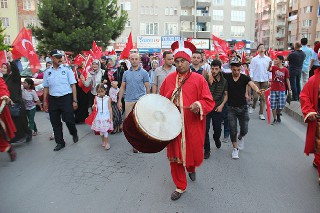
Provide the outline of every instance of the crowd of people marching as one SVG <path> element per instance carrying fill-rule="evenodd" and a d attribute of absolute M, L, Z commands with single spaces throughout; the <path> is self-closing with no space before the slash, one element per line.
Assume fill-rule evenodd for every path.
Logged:
<path fill-rule="evenodd" d="M 319 65 L 318 54 L 319 44 L 315 43 L 315 52 L 307 46 L 308 41 L 305 37 L 295 44 L 294 49 L 288 56 L 275 55 L 272 59 L 266 55 L 266 50 L 263 44 L 258 45 L 256 55 L 242 59 L 239 53 L 233 50 L 229 51 L 227 61 L 222 61 L 218 54 L 207 59 L 207 55 L 202 50 L 196 50 L 185 41 L 184 48 L 172 46 L 172 51 L 166 51 L 161 54 L 153 55 L 132 53 L 128 59 L 122 61 L 116 56 L 105 56 L 91 61 L 90 66 L 85 67 L 82 63 L 78 64 L 58 50 L 52 50 L 46 60 L 46 70 L 42 73 L 36 73 L 33 77 L 43 79 L 43 83 L 35 87 L 33 78 L 26 78 L 22 83 L 19 69 L 12 57 L 11 52 L 7 53 L 9 63 L 4 63 L 1 68 L 0 89 L 1 100 L 9 104 L 9 107 L 3 105 L 1 116 L 0 147 L 0 152 L 8 152 L 11 160 L 15 161 L 16 155 L 12 144 L 23 141 L 30 142 L 38 133 L 35 117 L 37 106 L 46 112 L 52 125 L 53 133 L 49 138 L 55 140 L 57 144 L 53 151 L 59 151 L 65 147 L 65 142 L 63 137 L 61 120 L 65 122 L 74 142 L 78 143 L 77 123 L 87 123 L 95 133 L 101 136 L 103 148 L 108 151 L 111 147 L 108 138 L 109 134 L 117 134 L 123 132 L 123 121 L 133 109 L 136 102 L 144 95 L 150 93 L 160 94 L 172 100 L 177 107 L 181 106 L 181 100 L 191 98 L 190 112 L 206 116 L 204 121 L 205 134 L 201 135 L 201 128 L 199 129 L 201 142 L 197 143 L 188 141 L 188 132 L 185 137 L 187 149 L 190 142 L 201 148 L 199 152 L 192 154 L 187 150 L 187 161 L 181 160 L 172 152 L 173 148 L 168 147 L 168 157 L 170 161 L 172 176 L 177 188 L 171 196 L 172 200 L 179 199 L 186 187 L 184 168 L 177 165 L 182 165 L 186 167 L 192 181 L 196 180 L 195 167 L 199 166 L 203 160 L 210 158 L 210 140 L 209 131 L 212 124 L 214 145 L 219 149 L 222 142 L 227 143 L 231 140 L 232 146 L 231 158 L 239 159 L 239 151 L 244 149 L 244 140 L 248 130 L 249 114 L 254 112 L 258 106 L 260 120 L 265 120 L 265 112 L 266 104 L 264 93 L 270 90 L 270 103 L 273 119 L 273 126 L 281 123 L 281 112 L 284 108 L 287 101 L 298 101 L 301 96 L 303 113 L 307 122 L 311 123 L 313 130 L 312 136 L 308 135 L 306 154 L 315 153 L 314 167 L 318 167 L 320 184 L 320 143 L 314 142 L 316 136 L 320 138 L 320 134 L 316 129 L 318 110 L 318 104 L 311 101 L 317 102 L 318 96 L 311 98 L 305 86 L 312 75 L 317 75 Z M 199 99 L 188 96 L 184 97 L 186 92 L 195 93 L 201 91 L 203 99 Z M 36 91 L 43 89 L 43 106 L 41 104 Z M 185 117 L 184 122 L 194 122 L 188 113 L 182 113 Z M 197 89 L 189 85 L 191 81 L 197 82 Z M 190 154 L 196 163 L 189 163 Z M 171 86 L 176 84 L 177 79 L 176 89 L 167 89 Z M 171 93 L 179 91 L 172 99 Z M 190 87 L 190 92 L 182 89 Z M 134 153 L 140 151 L 133 148 Z M 185 50 L 187 47 L 192 53 Z M 201 159 L 196 160 L 199 154 Z M 184 96 L 178 100 L 179 95 Z M 312 103 L 317 108 L 311 107 Z"/>

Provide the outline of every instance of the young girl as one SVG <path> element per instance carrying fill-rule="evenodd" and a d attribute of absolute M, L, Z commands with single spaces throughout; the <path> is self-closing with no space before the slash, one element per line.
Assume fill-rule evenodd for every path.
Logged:
<path fill-rule="evenodd" d="M 36 111 L 36 104 L 39 105 L 39 106 L 42 111 L 42 105 L 41 107 L 40 101 L 36 93 L 34 86 L 34 82 L 32 79 L 28 78 L 26 78 L 22 84 L 22 96 L 25 106 L 29 123 L 29 127 L 33 132 L 33 136 L 36 136 L 38 131 L 34 120 Z"/>
<path fill-rule="evenodd" d="M 110 150 L 110 145 L 108 141 L 108 132 L 111 132 L 113 129 L 112 118 L 112 114 L 111 99 L 106 95 L 107 87 L 107 86 L 101 83 L 96 86 L 96 89 L 97 95 L 94 100 L 93 110 L 92 112 L 86 120 L 85 123 L 91 125 L 91 129 L 97 132 L 100 132 L 100 134 L 102 138 L 102 145 L 106 150 Z"/>
<path fill-rule="evenodd" d="M 286 95 L 285 93 L 288 88 L 289 92 L 289 96 L 290 95 L 292 94 L 291 89 L 289 78 L 289 73 L 288 69 L 283 66 L 284 61 L 284 57 L 282 55 L 278 55 L 274 60 L 274 66 L 271 66 L 273 62 L 270 62 L 269 67 L 269 71 L 272 72 L 272 80 L 270 98 L 272 112 L 274 120 L 272 124 L 280 123 L 281 121 L 280 114 L 282 110 L 285 106 L 286 100 Z"/>
<path fill-rule="evenodd" d="M 111 100 L 112 111 L 113 117 L 113 127 L 114 131 L 110 134 L 115 134 L 115 133 L 123 131 L 122 130 L 122 116 L 121 112 L 117 106 L 117 101 L 118 97 L 117 96 L 120 89 L 118 87 L 118 83 L 117 81 L 113 81 L 111 84 L 112 87 L 110 88 L 109 92 L 109 96 Z"/>

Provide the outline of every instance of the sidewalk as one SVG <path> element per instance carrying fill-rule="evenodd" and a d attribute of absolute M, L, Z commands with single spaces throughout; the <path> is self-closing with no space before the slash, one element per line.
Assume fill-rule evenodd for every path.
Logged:
<path fill-rule="evenodd" d="M 290 106 L 287 102 L 284 110 L 284 112 L 290 116 L 294 119 L 301 123 L 305 124 L 304 122 L 303 115 L 301 111 L 300 104 L 300 102 L 296 101 L 292 101 L 290 104 Z"/>

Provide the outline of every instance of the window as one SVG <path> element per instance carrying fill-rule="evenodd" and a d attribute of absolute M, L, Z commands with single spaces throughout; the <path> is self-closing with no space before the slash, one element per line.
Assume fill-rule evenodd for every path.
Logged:
<path fill-rule="evenodd" d="M 144 14 L 144 6 L 141 6 L 141 12 L 139 13 Z"/>
<path fill-rule="evenodd" d="M 246 0 L 231 0 L 231 5 L 234 6 L 246 6 Z"/>
<path fill-rule="evenodd" d="M 5 27 L 5 28 L 10 26 L 9 22 L 9 18 L 5 17 L 1 17 L 0 19 L 2 23 L 2 26 Z"/>
<path fill-rule="evenodd" d="M 245 11 L 241 11 L 233 10 L 231 12 L 231 21 L 244 22 L 245 22 Z"/>
<path fill-rule="evenodd" d="M 170 16 L 174 15 L 174 10 L 175 9 L 171 8 L 169 10 L 169 15 L 172 15 Z"/>
<path fill-rule="evenodd" d="M 153 15 L 154 9 L 155 8 L 151 7 L 149 8 L 150 14 L 151 15 Z"/>
<path fill-rule="evenodd" d="M 312 6 L 307 6 L 302 9 L 304 9 L 304 13 L 311 13 L 312 11 Z"/>
<path fill-rule="evenodd" d="M 169 15 L 169 8 L 167 6 L 165 9 L 165 15 Z"/>
<path fill-rule="evenodd" d="M 158 15 L 158 7 L 156 5 L 154 8 L 154 15 Z"/>
<path fill-rule="evenodd" d="M 213 18 L 213 20 L 223 21 L 224 17 L 223 10 L 213 10 L 212 16 Z"/>
<path fill-rule="evenodd" d="M 120 3 L 120 9 L 122 10 L 126 10 L 127 11 L 131 10 L 131 2 L 123 2 L 125 3 Z"/>
<path fill-rule="evenodd" d="M 24 22 L 24 27 L 29 27 L 27 26 L 31 25 L 35 26 L 36 25 L 36 21 L 33 19 L 25 19 Z"/>
<path fill-rule="evenodd" d="M 224 4 L 224 0 L 213 0 L 213 4 L 216 5 L 223 5 Z"/>
<path fill-rule="evenodd" d="M 35 10 L 35 0 L 23 0 L 22 4 L 23 2 L 23 10 Z"/>
<path fill-rule="evenodd" d="M 177 15 L 178 13 L 177 8 L 174 8 L 174 15 Z"/>
<path fill-rule="evenodd" d="M 9 45 L 11 45 L 10 35 L 6 35 L 4 38 L 4 44 Z"/>
<path fill-rule="evenodd" d="M 319 38 L 320 38 L 320 31 L 317 31 L 316 33 L 316 37 Z"/>
<path fill-rule="evenodd" d="M 140 34 L 143 35 L 158 35 L 159 33 L 158 23 L 140 23 Z"/>
<path fill-rule="evenodd" d="M 125 26 L 127 27 L 131 27 L 131 19 L 128 19 Z"/>
<path fill-rule="evenodd" d="M 8 8 L 8 4 L 7 1 L 9 0 L 0 0 L 0 4 L 1 8 Z"/>
<path fill-rule="evenodd" d="M 245 30 L 245 26 L 231 26 L 231 36 L 234 37 L 244 37 Z"/>
<path fill-rule="evenodd" d="M 312 20 L 304 20 L 302 23 L 303 27 L 310 27 L 312 24 Z"/>
<path fill-rule="evenodd" d="M 220 37 L 218 36 L 222 37 L 224 36 L 223 33 L 223 25 L 213 25 L 212 28 L 212 33 L 217 36 Z"/>
<path fill-rule="evenodd" d="M 189 15 L 188 10 L 181 10 L 181 15 Z"/>
<path fill-rule="evenodd" d="M 165 23 L 165 35 L 178 35 L 178 23 Z"/>
<path fill-rule="evenodd" d="M 311 33 L 303 33 L 302 36 L 302 38 L 308 38 L 306 39 L 311 40 Z"/>

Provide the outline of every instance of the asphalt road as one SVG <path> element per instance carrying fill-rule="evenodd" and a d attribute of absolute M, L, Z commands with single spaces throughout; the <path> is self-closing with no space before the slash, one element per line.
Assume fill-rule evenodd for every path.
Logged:
<path fill-rule="evenodd" d="M 36 116 L 37 125 L 41 133 L 33 139 L 32 143 L 15 145 L 18 156 L 16 162 L 10 162 L 6 153 L 0 153 L 0 172 L 1 176 L 0 187 L 0 213 L 42 213 L 141 212 L 246 212 L 292 212 L 315 213 L 320 212 L 320 187 L 317 183 L 317 172 L 312 166 L 312 157 L 306 157 L 303 152 L 306 127 L 284 115 L 282 123 L 274 126 L 269 125 L 264 121 L 259 120 L 256 113 L 252 115 L 249 125 L 249 132 L 245 139 L 245 149 L 239 153 L 240 159 L 236 160 L 231 159 L 231 144 L 222 144 L 221 149 L 217 150 L 212 142 L 212 154 L 197 171 L 197 179 L 194 183 L 188 180 L 188 189 L 179 200 L 174 202 L 170 200 L 170 195 L 175 188 L 171 178 L 169 163 L 166 158 L 165 151 L 155 154 L 132 154 L 130 146 L 123 134 L 112 135 L 109 137 L 111 148 L 108 152 L 102 149 L 99 136 L 94 136 L 87 125 L 77 125 L 80 141 L 74 145 L 71 137 L 64 128 L 67 145 L 64 149 L 58 152 L 52 152 L 56 142 L 48 140 L 51 130 L 51 126 L 44 113 L 39 112 Z"/>

